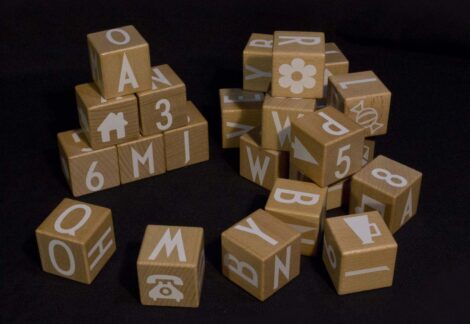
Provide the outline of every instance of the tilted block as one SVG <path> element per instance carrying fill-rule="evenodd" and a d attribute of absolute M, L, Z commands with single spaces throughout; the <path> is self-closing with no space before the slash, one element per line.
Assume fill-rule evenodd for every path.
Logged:
<path fill-rule="evenodd" d="M 252 33 L 243 53 L 243 89 L 255 91 L 267 92 L 271 82 L 272 64 L 273 40 L 273 35 Z"/>
<path fill-rule="evenodd" d="M 348 73 L 349 69 L 349 61 L 337 46 L 335 43 L 325 43 L 325 58 L 324 81 L 324 89 L 323 98 L 327 98 L 328 79 L 331 75 L 344 74 Z"/>

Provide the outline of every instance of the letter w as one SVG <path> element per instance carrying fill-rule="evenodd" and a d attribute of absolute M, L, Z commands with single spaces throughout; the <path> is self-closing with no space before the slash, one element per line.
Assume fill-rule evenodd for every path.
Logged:
<path fill-rule="evenodd" d="M 261 168 L 259 156 L 256 157 L 256 161 L 253 161 L 253 158 L 251 148 L 247 146 L 246 148 L 247 150 L 248 158 L 253 182 L 254 181 L 256 181 L 256 177 L 258 176 L 260 181 L 260 184 L 263 184 L 264 178 L 268 167 L 270 162 L 270 157 L 266 156 L 263 163 L 263 165 Z"/>

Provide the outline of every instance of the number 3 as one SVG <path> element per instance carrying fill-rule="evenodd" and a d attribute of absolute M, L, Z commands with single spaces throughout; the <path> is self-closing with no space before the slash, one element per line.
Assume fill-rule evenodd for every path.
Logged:
<path fill-rule="evenodd" d="M 385 182 L 391 186 L 399 188 L 406 186 L 408 182 L 405 177 L 395 174 L 393 174 L 389 171 L 385 169 L 381 168 L 376 168 L 372 170 L 371 174 L 376 178 L 380 180 L 384 180 Z"/>
<path fill-rule="evenodd" d="M 161 99 L 156 102 L 155 109 L 158 110 L 163 106 L 164 110 L 161 114 L 161 116 L 166 118 L 167 120 L 165 124 L 160 123 L 162 122 L 157 122 L 156 125 L 159 130 L 164 131 L 171 127 L 172 123 L 172 115 L 170 112 L 171 105 L 168 99 Z"/>
<path fill-rule="evenodd" d="M 339 148 L 338 152 L 337 161 L 336 165 L 338 166 L 343 163 L 347 163 L 343 172 L 335 171 L 335 175 L 338 179 L 342 178 L 347 175 L 350 169 L 351 164 L 351 160 L 349 156 L 345 155 L 343 155 L 344 152 L 350 149 L 351 145 L 349 144 Z"/>

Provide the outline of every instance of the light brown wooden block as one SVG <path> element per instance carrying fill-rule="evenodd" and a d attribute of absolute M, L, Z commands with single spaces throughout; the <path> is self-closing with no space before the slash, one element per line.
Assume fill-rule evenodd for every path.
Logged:
<path fill-rule="evenodd" d="M 293 229 L 301 234 L 301 254 L 309 256 L 316 254 L 318 246 L 318 240 L 322 229 L 326 211 L 326 205 L 327 189 L 319 187 L 312 183 L 278 178 L 275 183 L 268 199 L 265 209 L 269 213 L 290 226 Z"/>
<path fill-rule="evenodd" d="M 260 135 L 258 130 L 254 130 L 246 134 L 245 134 L 240 137 L 240 175 L 245 178 L 269 190 L 273 187 L 274 183 L 277 178 L 286 178 L 288 174 L 288 153 L 284 152 L 264 149 L 261 146 L 261 142 Z"/>
<path fill-rule="evenodd" d="M 371 71 L 360 72 L 347 74 L 334 75 L 329 78 L 328 99 L 328 105 L 331 105 L 343 112 L 349 117 L 367 130 L 366 137 L 386 134 L 387 130 L 391 97 L 391 93 L 375 74 Z"/>
<path fill-rule="evenodd" d="M 84 135 L 81 130 L 72 130 L 57 134 L 61 163 L 64 174 L 75 197 L 117 186 L 120 184 L 119 177 L 119 167 L 118 163 L 117 150 L 115 146 L 97 150 L 93 150 L 87 143 Z"/>
<path fill-rule="evenodd" d="M 131 25 L 93 33 L 87 35 L 88 44 L 92 75 L 95 82 L 103 97 L 108 99 L 145 90 L 151 88 L 151 70 L 149 50 L 148 44 L 133 26 Z"/>
<path fill-rule="evenodd" d="M 332 107 L 327 107 L 310 115 L 297 119 L 292 122 L 292 135 L 291 158 L 295 166 L 303 173 L 317 184 L 324 187 L 339 181 L 354 173 L 360 169 L 362 161 L 362 152 L 364 144 L 364 129 L 352 121 L 343 114 Z"/>
<path fill-rule="evenodd" d="M 309 32 L 299 32 L 275 31 L 274 36 L 272 78 L 272 95 L 278 97 L 320 98 L 323 97 L 323 84 L 325 60 L 325 45 L 323 33 Z"/>
<path fill-rule="evenodd" d="M 232 148 L 239 147 L 239 140 L 240 136 L 260 126 L 261 126 L 262 105 L 264 98 L 264 94 L 260 92 L 254 92 L 234 88 L 230 89 L 220 89 L 219 91 L 222 125 L 222 148 Z"/>
<path fill-rule="evenodd" d="M 166 131 L 164 134 L 166 165 L 168 171 L 209 160 L 208 123 L 191 101 L 187 101 L 186 110 L 188 118 L 188 125 L 183 127 Z"/>
<path fill-rule="evenodd" d="M 348 73 L 349 69 L 349 61 L 337 46 L 335 43 L 325 43 L 325 59 L 324 82 L 324 91 L 323 98 L 327 98 L 328 79 L 331 75 L 344 74 Z"/>
<path fill-rule="evenodd" d="M 186 86 L 168 64 L 152 67 L 152 85 L 151 89 L 136 93 L 138 99 L 139 105 L 140 123 L 142 135 L 146 136 L 181 127 L 188 124 L 186 110 Z"/>
<path fill-rule="evenodd" d="M 337 291 L 339 295 L 392 286 L 393 282 L 397 245 L 392 235 L 378 212 L 370 212 L 330 218 L 326 219 L 322 257 L 323 261 Z"/>
<path fill-rule="evenodd" d="M 300 270 L 300 234 L 282 222 L 263 210 L 259 209 L 222 233 L 222 263 L 223 274 L 236 284 L 260 300 L 263 301 L 276 292 L 299 274 Z"/>
<path fill-rule="evenodd" d="M 148 225 L 142 242 L 137 262 L 137 268 L 141 303 L 145 305 L 160 306 L 193 307 L 199 306 L 205 268 L 204 239 L 203 229 L 196 227 L 164 226 L 160 225 Z"/>
<path fill-rule="evenodd" d="M 267 92 L 271 82 L 272 64 L 273 40 L 273 35 L 252 33 L 243 53 L 243 89 L 246 90 Z"/>
<path fill-rule="evenodd" d="M 350 203 L 350 212 L 360 213 L 369 210 L 376 210 L 380 212 L 391 232 L 394 233 L 412 217 L 416 214 L 418 205 L 422 178 L 422 173 L 384 156 L 380 155 L 352 177 Z"/>
<path fill-rule="evenodd" d="M 91 83 L 78 85 L 75 87 L 77 106 L 80 124 L 89 143 L 92 148 L 97 149 L 111 146 L 131 140 L 139 137 L 139 122 L 137 101 L 135 95 L 130 95 L 107 100 L 102 97 L 97 90 L 95 85 Z"/>
<path fill-rule="evenodd" d="M 110 209 L 70 199 L 64 199 L 43 222 L 36 230 L 36 237 L 43 271 L 66 278 L 88 284 L 93 281 L 115 251 L 116 247 L 112 217 Z"/>
<path fill-rule="evenodd" d="M 375 146 L 375 141 L 367 139 L 364 140 L 363 154 L 362 163 L 362 167 L 364 167 L 367 163 L 371 162 L 374 158 Z"/>
<path fill-rule="evenodd" d="M 123 184 L 161 174 L 166 172 L 163 134 L 157 134 L 129 142 L 121 144 L 117 146 L 119 161 L 120 177 L 122 185 Z"/>
<path fill-rule="evenodd" d="M 296 99 L 290 98 L 272 97 L 268 94 L 266 94 L 263 104 L 262 113 L 262 147 L 266 149 L 285 151 L 289 151 L 291 144 L 291 121 L 293 120 L 309 114 L 313 114 L 315 107 L 315 99 Z"/>

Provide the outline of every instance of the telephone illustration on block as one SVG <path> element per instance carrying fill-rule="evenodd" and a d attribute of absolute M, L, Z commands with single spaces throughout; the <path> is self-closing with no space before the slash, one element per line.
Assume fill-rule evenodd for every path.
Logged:
<path fill-rule="evenodd" d="M 155 301 L 158 299 L 171 299 L 175 300 L 179 302 L 184 298 L 184 294 L 179 290 L 175 286 L 175 285 L 179 286 L 183 285 L 182 279 L 178 277 L 170 275 L 152 275 L 147 278 L 147 284 L 156 284 L 154 288 L 151 289 L 149 293 L 149 297 Z"/>

